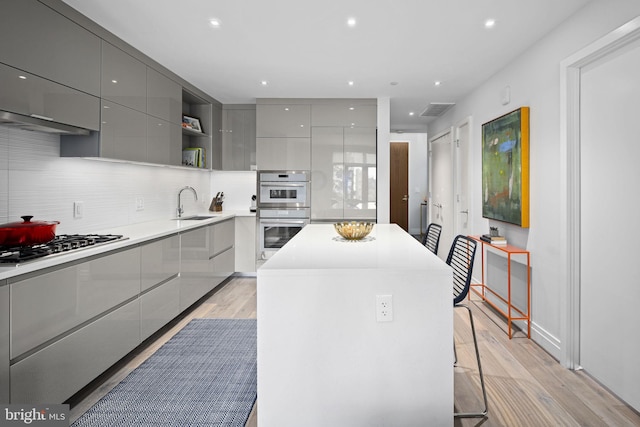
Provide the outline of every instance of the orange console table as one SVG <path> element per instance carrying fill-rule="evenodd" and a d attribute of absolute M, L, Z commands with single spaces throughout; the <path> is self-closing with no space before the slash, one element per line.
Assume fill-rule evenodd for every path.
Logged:
<path fill-rule="evenodd" d="M 517 320 L 522 320 L 527 322 L 527 338 L 531 337 L 530 298 L 531 294 L 530 277 L 530 252 L 512 245 L 495 245 L 481 240 L 479 236 L 468 236 L 481 243 L 482 271 L 482 283 L 472 283 L 470 289 L 484 301 L 507 318 L 508 326 L 508 335 L 511 340 L 512 336 L 512 321 Z M 505 298 L 494 291 L 485 283 L 485 252 L 487 247 L 506 253 L 507 259 L 507 272 L 508 276 L 507 283 L 507 298 Z M 527 303 L 526 312 L 516 307 L 512 304 L 511 293 L 511 259 L 512 255 L 521 255 L 526 256 L 527 272 Z M 487 299 L 487 292 L 496 297 L 506 304 L 506 312 L 489 299 Z"/>

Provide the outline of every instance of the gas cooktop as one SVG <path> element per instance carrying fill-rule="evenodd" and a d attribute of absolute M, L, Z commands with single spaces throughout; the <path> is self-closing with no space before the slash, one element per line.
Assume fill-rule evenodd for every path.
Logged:
<path fill-rule="evenodd" d="M 108 234 L 104 235 L 94 234 L 84 235 L 76 234 L 70 235 L 65 234 L 61 235 L 56 235 L 54 239 L 44 244 L 12 247 L 0 246 L 0 264 L 9 265 L 17 265 L 36 260 L 41 258 L 102 245 L 109 243 L 128 239 L 120 235 L 116 235 Z"/>

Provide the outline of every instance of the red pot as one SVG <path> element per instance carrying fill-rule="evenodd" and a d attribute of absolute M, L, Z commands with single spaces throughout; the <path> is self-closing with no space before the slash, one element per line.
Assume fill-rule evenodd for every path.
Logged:
<path fill-rule="evenodd" d="M 0 246 L 26 246 L 46 243 L 54 239 L 56 227 L 60 221 L 31 221 L 32 216 L 22 216 L 24 221 L 4 224 L 0 225 Z"/>

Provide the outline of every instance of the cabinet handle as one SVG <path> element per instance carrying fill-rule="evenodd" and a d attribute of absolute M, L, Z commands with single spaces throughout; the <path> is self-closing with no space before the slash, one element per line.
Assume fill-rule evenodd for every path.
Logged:
<path fill-rule="evenodd" d="M 45 120 L 49 121 L 53 121 L 54 119 L 50 117 L 40 115 L 36 114 L 30 114 L 30 116 L 36 118 Z"/>

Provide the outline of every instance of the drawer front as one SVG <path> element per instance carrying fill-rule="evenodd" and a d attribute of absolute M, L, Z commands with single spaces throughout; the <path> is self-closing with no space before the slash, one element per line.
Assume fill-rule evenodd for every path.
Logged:
<path fill-rule="evenodd" d="M 176 278 L 141 296 L 140 301 L 140 306 L 141 322 L 140 327 L 141 341 L 143 341 L 174 318 L 179 314 L 180 287 L 179 279 Z"/>
<path fill-rule="evenodd" d="M 179 253 L 180 249 L 179 244 L 179 236 L 177 235 L 145 245 L 141 247 L 141 291 L 144 291 L 158 284 L 175 276 L 179 273 Z"/>
<path fill-rule="evenodd" d="M 139 300 L 135 300 L 104 317 L 82 328 L 11 366 L 11 403 L 62 403 L 132 350 L 140 343 L 139 330 L 140 325 L 139 314 L 140 307 Z"/>
<path fill-rule="evenodd" d="M 235 229 L 234 220 L 231 219 L 212 225 L 209 229 L 211 237 L 212 247 L 210 256 L 215 256 L 224 251 L 234 246 L 235 236 Z"/>
<path fill-rule="evenodd" d="M 11 359 L 16 357 L 115 307 L 125 301 L 138 295 L 140 291 L 140 249 L 136 248 L 99 258 L 80 264 L 46 273 L 10 284 L 11 314 Z"/>
<path fill-rule="evenodd" d="M 233 248 L 227 250 L 216 256 L 213 260 L 213 268 L 214 276 L 213 280 L 214 284 L 214 287 L 221 283 L 234 273 L 235 265 L 235 252 Z"/>

